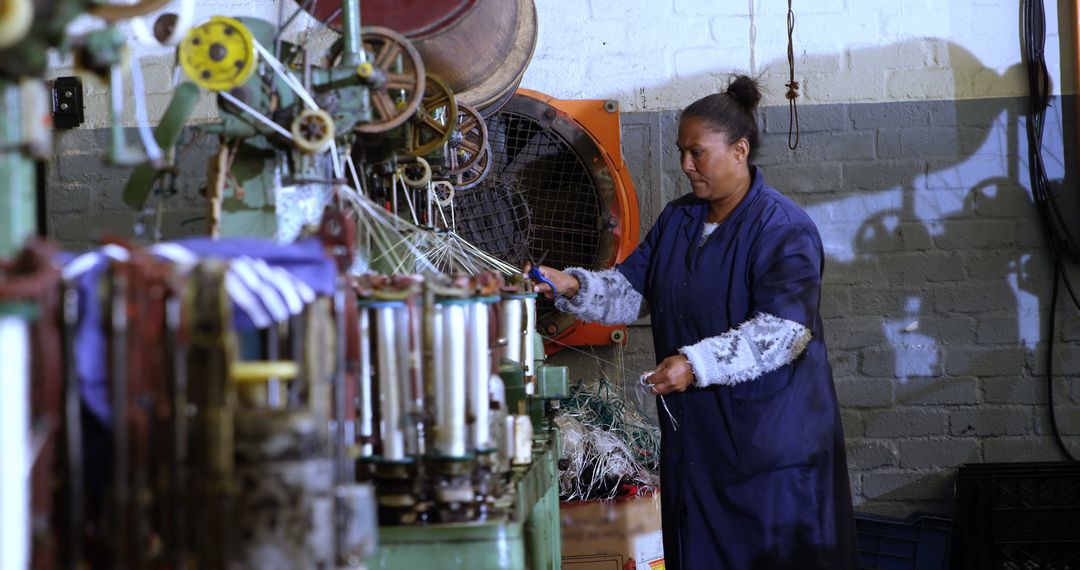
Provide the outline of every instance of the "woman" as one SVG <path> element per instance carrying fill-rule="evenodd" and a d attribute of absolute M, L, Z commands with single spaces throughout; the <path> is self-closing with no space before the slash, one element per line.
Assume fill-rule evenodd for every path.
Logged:
<path fill-rule="evenodd" d="M 613 324 L 634 321 L 646 304 L 650 311 L 658 367 L 646 380 L 659 399 L 662 438 L 661 483 L 665 561 L 668 569 L 841 569 L 857 567 L 852 507 L 841 424 L 819 312 L 823 249 L 815 224 L 796 204 L 765 184 L 762 171 L 749 164 L 759 140 L 754 111 L 761 96 L 754 80 L 737 75 L 725 91 L 696 101 L 682 112 L 677 136 L 682 166 L 693 192 L 668 204 L 645 239 L 621 265 L 606 271 L 539 269 L 558 289 L 557 307 L 590 320 Z M 541 284 L 535 290 L 551 295 L 551 287 Z"/>

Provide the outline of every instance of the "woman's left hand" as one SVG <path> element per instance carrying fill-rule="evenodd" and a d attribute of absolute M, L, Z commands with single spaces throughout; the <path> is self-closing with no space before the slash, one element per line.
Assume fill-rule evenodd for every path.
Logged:
<path fill-rule="evenodd" d="M 684 392 L 694 381 L 693 369 L 686 356 L 681 353 L 664 359 L 657 367 L 652 375 L 647 378 L 646 382 L 652 386 L 652 390 L 655 394 L 662 395 L 674 392 Z"/>

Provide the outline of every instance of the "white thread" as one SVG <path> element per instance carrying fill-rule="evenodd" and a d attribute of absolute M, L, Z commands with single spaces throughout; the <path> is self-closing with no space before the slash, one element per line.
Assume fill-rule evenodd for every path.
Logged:
<path fill-rule="evenodd" d="M 162 160 L 163 152 L 156 140 L 150 128 L 145 96 L 146 96 L 141 67 L 141 59 L 136 56 L 131 63 L 131 76 L 137 129 L 148 157 L 152 162 L 157 163 Z"/>
<path fill-rule="evenodd" d="M 219 94 L 228 101 L 254 117 L 257 120 L 276 131 L 288 140 L 293 141 L 293 134 L 283 127 L 272 121 L 256 110 L 232 95 L 227 91 L 220 91 Z"/>
<path fill-rule="evenodd" d="M 315 110 L 319 109 L 319 107 L 301 82 L 277 60 L 271 52 L 261 45 L 258 41 L 253 39 L 253 44 L 256 50 L 260 55 L 270 66 L 309 108 Z"/>
<path fill-rule="evenodd" d="M 639 384 L 648 389 L 650 393 L 658 395 L 664 409 L 672 423 L 675 431 L 678 429 L 678 424 L 670 410 L 663 395 L 659 395 L 655 390 L 655 386 L 647 382 L 647 379 L 653 375 L 655 371 L 649 371 L 642 374 L 639 379 Z"/>

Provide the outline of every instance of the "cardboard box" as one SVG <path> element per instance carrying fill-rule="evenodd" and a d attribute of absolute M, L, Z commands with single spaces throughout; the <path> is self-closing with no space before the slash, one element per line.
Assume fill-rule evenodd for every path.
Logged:
<path fill-rule="evenodd" d="M 562 526 L 562 566 L 564 570 L 664 570 L 659 492 L 649 496 L 635 497 L 605 502 L 598 501 L 563 503 L 560 510 Z"/>

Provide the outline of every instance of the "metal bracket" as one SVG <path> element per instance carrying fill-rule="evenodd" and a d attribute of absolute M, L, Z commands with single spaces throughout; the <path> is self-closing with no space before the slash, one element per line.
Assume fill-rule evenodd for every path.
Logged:
<path fill-rule="evenodd" d="M 72 129 L 81 125 L 84 121 L 83 89 L 81 78 L 68 76 L 58 78 L 52 82 L 52 112 L 54 128 L 63 130 Z"/>

